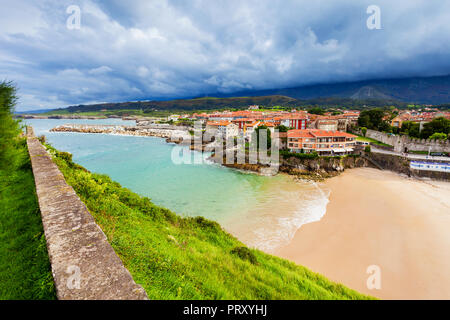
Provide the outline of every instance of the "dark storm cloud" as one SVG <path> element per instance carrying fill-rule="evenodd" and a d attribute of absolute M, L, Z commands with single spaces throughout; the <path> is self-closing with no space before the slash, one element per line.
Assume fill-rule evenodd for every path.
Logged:
<path fill-rule="evenodd" d="M 391 77 L 450 74 L 450 1 L 407 0 L 395 1 L 314 1 L 194 0 L 76 1 L 48 1 L 4 1 L 0 18 L 0 78 L 14 80 L 21 89 L 20 110 L 50 108 L 83 103 L 191 96 L 220 92 L 287 87 L 306 84 Z M 382 30 L 369 30 L 366 25 L 368 5 L 380 6 Z M 81 29 L 69 30 L 66 26 L 68 5 L 78 5 L 81 9 Z"/>

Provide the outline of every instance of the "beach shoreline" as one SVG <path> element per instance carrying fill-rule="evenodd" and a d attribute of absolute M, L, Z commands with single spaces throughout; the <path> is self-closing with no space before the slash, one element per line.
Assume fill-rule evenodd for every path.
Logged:
<path fill-rule="evenodd" d="M 450 233 L 450 182 L 423 181 L 407 178 L 393 172 L 367 168 L 355 168 L 345 172 L 324 182 L 323 186 L 330 190 L 330 197 L 325 216 L 319 221 L 306 224 L 300 227 L 288 245 L 278 248 L 274 254 L 305 266 L 353 289 L 383 299 L 450 299 Z M 367 271 L 368 266 L 378 266 L 381 272 L 381 289 L 368 289 L 367 280 L 370 275 Z"/>

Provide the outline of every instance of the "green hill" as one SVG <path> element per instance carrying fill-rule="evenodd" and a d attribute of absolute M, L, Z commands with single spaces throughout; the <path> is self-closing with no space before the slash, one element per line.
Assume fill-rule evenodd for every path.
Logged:
<path fill-rule="evenodd" d="M 246 109 L 250 105 L 255 105 L 274 106 L 278 105 L 285 106 L 294 106 L 297 104 L 297 100 L 289 97 L 273 95 L 275 96 L 245 97 L 218 98 L 210 97 L 191 99 L 182 99 L 163 101 L 143 101 L 133 102 L 111 103 L 72 106 L 64 109 L 59 109 L 70 113 L 81 112 L 88 112 L 106 110 L 128 110 L 139 109 L 152 111 L 156 110 L 160 111 L 165 110 L 182 110 L 186 111 L 199 110 L 212 110 L 228 108 Z"/>
<path fill-rule="evenodd" d="M 90 105 L 81 105 L 52 110 L 44 113 L 44 115 L 64 115 L 76 113 L 80 113 L 86 115 L 112 114 L 121 115 L 127 115 L 136 114 L 143 115 L 151 113 L 154 114 L 166 112 L 178 112 L 201 111 L 219 110 L 228 109 L 246 109 L 251 105 L 257 105 L 268 108 L 279 107 L 289 110 L 293 108 L 308 108 L 315 107 L 332 108 L 339 107 L 355 109 L 362 109 L 370 107 L 376 107 L 395 106 L 399 108 L 407 108 L 407 103 L 394 100 L 377 98 L 357 99 L 338 97 L 315 98 L 306 100 L 299 100 L 287 96 L 277 95 L 270 96 L 238 97 L 223 98 L 215 97 L 207 97 L 192 99 L 183 99 L 163 101 L 146 101 L 94 104 Z"/>

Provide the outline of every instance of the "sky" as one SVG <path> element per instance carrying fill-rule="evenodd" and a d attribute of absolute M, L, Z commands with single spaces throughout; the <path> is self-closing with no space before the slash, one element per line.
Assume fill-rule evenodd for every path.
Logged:
<path fill-rule="evenodd" d="M 190 97 L 242 91 L 292 87 L 310 84 L 416 76 L 450 75 L 450 0 L 398 0 L 394 1 L 358 0 L 183 0 L 111 0 L 107 1 L 85 0 L 0 0 L 0 80 L 13 80 L 19 89 L 18 111 L 49 109 L 81 104 Z M 366 12 L 371 4 L 380 8 L 379 20 L 372 20 L 374 11 Z M 367 19 L 380 22 L 379 28 L 368 27 Z M 73 6 L 80 8 L 79 27 Z"/>

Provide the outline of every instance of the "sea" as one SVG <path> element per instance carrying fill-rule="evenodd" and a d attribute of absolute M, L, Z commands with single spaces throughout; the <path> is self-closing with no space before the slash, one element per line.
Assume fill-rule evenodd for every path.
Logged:
<path fill-rule="evenodd" d="M 201 163 L 181 163 L 172 159 L 181 151 L 185 156 L 198 151 L 191 151 L 186 147 L 168 143 L 163 138 L 104 134 L 50 132 L 50 129 L 63 124 L 94 124 L 135 125 L 135 122 L 118 119 L 86 120 L 76 119 L 25 119 L 24 123 L 33 127 L 36 135 L 45 135 L 48 142 L 60 151 L 71 152 L 74 161 L 92 172 L 106 174 L 123 186 L 143 196 L 149 197 L 155 204 L 165 207 L 182 216 L 201 216 L 218 222 L 225 229 L 247 245 L 270 253 L 289 243 L 298 229 L 304 224 L 320 220 L 325 213 L 329 197 L 329 191 L 322 185 L 309 181 L 297 180 L 287 175 L 266 176 L 230 169 L 208 161 L 208 154 L 196 154 L 202 159 Z"/>

